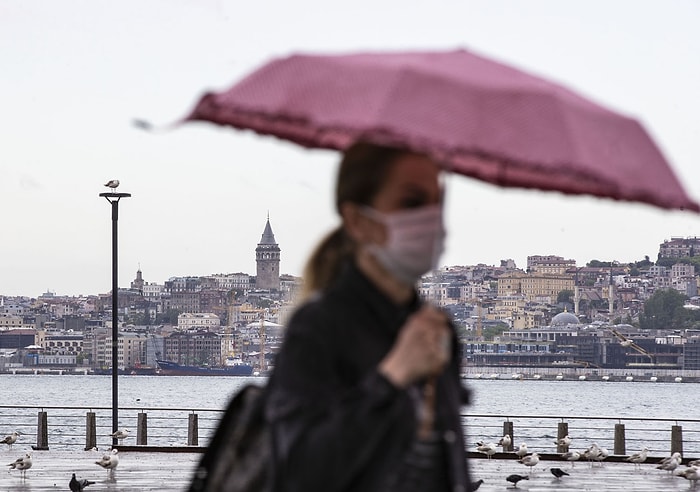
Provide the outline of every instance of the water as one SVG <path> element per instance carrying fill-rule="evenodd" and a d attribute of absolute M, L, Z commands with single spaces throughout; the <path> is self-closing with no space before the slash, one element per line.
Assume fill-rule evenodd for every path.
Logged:
<path fill-rule="evenodd" d="M 577 449 L 586 442 L 595 441 L 612 449 L 615 423 L 626 423 L 628 448 L 632 453 L 645 445 L 663 455 L 670 447 L 670 430 L 677 420 L 700 420 L 700 407 L 697 403 L 697 386 L 693 384 L 621 382 L 520 380 L 469 380 L 464 382 L 473 392 L 473 403 L 464 411 L 480 417 L 465 417 L 464 422 L 469 441 L 498 439 L 502 433 L 503 421 L 514 421 L 516 440 L 524 439 L 553 453 L 551 441 L 557 434 L 557 424 L 562 418 L 547 419 L 543 416 L 566 417 L 570 434 L 579 438 Z M 246 383 L 265 384 L 266 378 L 240 377 L 119 376 L 120 427 L 128 427 L 135 437 L 137 414 L 142 411 L 148 413 L 148 445 L 185 445 L 187 438 L 188 417 L 195 409 L 199 415 L 199 445 L 205 445 L 222 412 L 201 410 L 222 410 L 235 392 Z M 0 410 L 0 435 L 22 426 L 32 441 L 36 433 L 37 409 L 7 408 L 20 405 L 92 407 L 97 415 L 98 443 L 107 447 L 111 430 L 111 376 L 52 375 L 0 375 L 0 385 L 4 396 Z M 49 409 L 49 441 L 52 446 L 85 445 L 85 409 Z M 700 422 L 680 422 L 683 428 L 687 451 L 700 446 Z M 668 419 L 660 422 L 635 420 L 643 418 Z M 125 444 L 135 444 L 135 438 L 131 437 Z M 176 409 L 167 413 L 163 408 Z"/>

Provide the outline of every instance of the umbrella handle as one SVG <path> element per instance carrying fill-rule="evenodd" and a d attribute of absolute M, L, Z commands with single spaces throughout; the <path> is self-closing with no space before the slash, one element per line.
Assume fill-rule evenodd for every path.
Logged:
<path fill-rule="evenodd" d="M 423 406 L 418 431 L 418 436 L 420 440 L 427 440 L 434 429 L 435 416 L 436 400 L 436 376 L 431 376 L 426 382 L 423 389 Z"/>

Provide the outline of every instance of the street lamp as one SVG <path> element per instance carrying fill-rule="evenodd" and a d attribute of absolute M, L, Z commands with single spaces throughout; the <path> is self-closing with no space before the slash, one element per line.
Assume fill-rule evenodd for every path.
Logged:
<path fill-rule="evenodd" d="M 99 196 L 104 197 L 110 203 L 112 212 L 112 432 L 116 433 L 118 429 L 118 244 L 117 239 L 118 209 L 120 199 L 131 197 L 131 193 L 121 193 L 110 192 L 106 193 L 100 193 Z M 112 446 L 119 444 L 117 438 L 113 437 Z"/>

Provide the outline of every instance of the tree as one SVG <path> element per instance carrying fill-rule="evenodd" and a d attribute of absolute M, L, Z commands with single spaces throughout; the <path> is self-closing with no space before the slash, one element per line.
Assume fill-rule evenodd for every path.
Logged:
<path fill-rule="evenodd" d="M 505 331 L 509 329 L 509 327 L 506 323 L 498 322 L 497 324 L 490 326 L 484 327 L 482 335 L 485 340 L 493 340 L 497 336 L 501 335 Z"/>
<path fill-rule="evenodd" d="M 557 304 L 562 303 L 571 303 L 574 295 L 574 291 L 566 289 L 559 292 L 557 298 Z"/>
<path fill-rule="evenodd" d="M 640 328 L 645 329 L 677 329 L 686 328 L 692 325 L 694 315 L 683 307 L 688 297 L 673 289 L 663 289 L 657 291 L 645 302 L 643 313 L 640 313 Z"/>

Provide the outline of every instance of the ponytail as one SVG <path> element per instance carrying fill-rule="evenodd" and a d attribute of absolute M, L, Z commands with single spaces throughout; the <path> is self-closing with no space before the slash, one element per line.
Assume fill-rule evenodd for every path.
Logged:
<path fill-rule="evenodd" d="M 347 237 L 341 225 L 339 226 L 325 237 L 316 247 L 308 261 L 305 267 L 304 276 L 305 281 L 303 298 L 306 299 L 313 294 L 325 290 L 339 274 L 343 263 L 352 256 L 353 249 L 351 240 Z"/>

